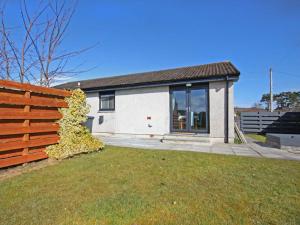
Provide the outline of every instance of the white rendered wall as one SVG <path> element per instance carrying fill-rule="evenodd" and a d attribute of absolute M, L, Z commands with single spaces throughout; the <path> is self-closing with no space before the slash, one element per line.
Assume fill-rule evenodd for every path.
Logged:
<path fill-rule="evenodd" d="M 92 106 L 89 115 L 94 117 L 92 129 L 93 133 L 133 134 L 136 135 L 162 135 L 170 133 L 170 124 L 169 87 L 163 87 L 136 88 L 128 90 L 120 90 L 115 92 L 115 111 L 107 112 L 99 112 L 99 92 L 87 93 L 87 102 Z M 223 81 L 209 82 L 209 109 L 210 113 L 209 117 L 210 135 L 212 142 L 224 142 L 225 134 L 225 106 L 226 108 L 225 93 L 226 83 Z M 234 114 L 233 91 L 233 82 L 229 82 L 229 141 L 233 143 L 234 137 Z M 99 118 L 100 114 L 104 119 L 103 123 L 99 125 Z M 151 120 L 147 120 L 147 117 L 151 117 Z"/>
<path fill-rule="evenodd" d="M 136 88 L 128 90 L 119 90 L 115 92 L 115 111 L 107 112 L 99 112 L 99 92 L 87 93 L 87 102 L 92 106 L 89 115 L 94 117 L 92 131 L 95 133 L 99 132 L 125 134 L 154 135 L 161 135 L 169 133 L 170 130 L 169 125 L 169 87 L 152 87 L 150 88 Z M 104 122 L 99 125 L 99 115 L 103 116 Z M 151 117 L 151 119 L 147 119 L 147 117 Z"/>
<path fill-rule="evenodd" d="M 92 132 L 101 132 L 114 133 L 115 131 L 115 114 L 112 110 L 112 112 L 107 112 L 99 113 L 99 92 L 92 92 L 90 93 L 86 93 L 87 95 L 87 103 L 91 106 L 90 111 L 91 112 L 87 115 L 94 117 L 93 123 L 92 126 Z M 100 126 L 99 123 L 99 116 L 101 115 L 105 116 L 103 118 L 104 120 L 102 124 Z"/>
<path fill-rule="evenodd" d="M 224 142 L 225 134 L 225 106 L 226 108 L 225 92 L 226 84 L 223 80 L 219 82 L 209 82 L 209 109 L 210 113 L 209 117 L 210 125 L 210 136 L 213 142 Z M 228 110 L 229 118 L 229 142 L 234 142 L 234 113 L 233 90 L 233 83 L 231 80 L 229 83 L 229 112 Z"/>
<path fill-rule="evenodd" d="M 158 134 L 162 135 L 168 133 L 169 133 L 169 87 L 154 87 L 152 88 L 143 88 L 128 90 L 121 90 L 116 92 L 116 133 L 141 134 Z M 151 120 L 147 119 L 147 117 L 151 117 Z"/>

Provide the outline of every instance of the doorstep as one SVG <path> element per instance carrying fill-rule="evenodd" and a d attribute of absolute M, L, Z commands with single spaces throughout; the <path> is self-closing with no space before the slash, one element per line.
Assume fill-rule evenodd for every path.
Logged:
<path fill-rule="evenodd" d="M 175 144 L 179 144 L 198 145 L 211 145 L 211 139 L 209 135 L 210 134 L 186 133 L 173 133 L 169 134 L 164 134 L 161 140 L 164 143 Z"/>

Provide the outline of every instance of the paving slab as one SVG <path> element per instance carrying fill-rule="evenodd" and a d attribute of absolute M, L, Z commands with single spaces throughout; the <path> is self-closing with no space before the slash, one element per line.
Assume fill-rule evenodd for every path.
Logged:
<path fill-rule="evenodd" d="M 244 151 L 242 150 L 247 151 L 251 150 L 252 149 L 247 146 L 233 146 L 231 147 L 235 152 L 235 150 L 238 151 Z"/>
<path fill-rule="evenodd" d="M 253 152 L 250 151 L 248 152 L 236 152 L 236 155 L 241 156 L 257 157 L 263 157 L 261 155 L 257 154 L 258 153 L 251 151 Z"/>
<path fill-rule="evenodd" d="M 177 144 L 163 143 L 158 139 L 152 139 L 132 138 L 124 137 L 104 136 L 94 135 L 98 138 L 102 139 L 105 144 L 109 145 L 125 147 L 141 148 L 146 149 L 171 150 L 192 151 L 206 153 L 211 153 L 228 155 L 232 155 L 254 157 L 258 157 L 278 159 L 295 160 L 300 160 L 300 155 L 277 149 L 259 145 L 251 141 L 247 144 L 214 144 L 210 145 L 206 144 L 201 145 L 185 144 Z"/>
<path fill-rule="evenodd" d="M 220 154 L 231 155 L 235 155 L 235 153 L 231 151 L 225 151 L 219 150 L 221 151 L 216 150 L 212 150 L 211 153 Z"/>
<path fill-rule="evenodd" d="M 229 147 L 222 146 L 218 146 L 212 145 L 211 150 L 212 153 L 227 154 L 235 155 L 233 154 L 235 154 L 232 149 L 228 146 Z"/>
<path fill-rule="evenodd" d="M 256 143 L 256 141 L 250 138 L 247 138 L 248 143 L 248 147 L 249 146 L 263 157 L 268 158 L 280 159 L 295 160 L 300 160 L 300 156 L 294 153 L 291 153 L 287 151 L 271 147 L 269 147 L 264 144 L 260 144 Z"/>

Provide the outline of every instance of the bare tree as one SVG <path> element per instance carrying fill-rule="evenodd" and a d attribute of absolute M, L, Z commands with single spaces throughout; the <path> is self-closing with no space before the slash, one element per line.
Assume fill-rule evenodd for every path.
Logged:
<path fill-rule="evenodd" d="M 12 61 L 13 57 L 10 56 L 10 51 L 8 51 L 8 48 L 6 38 L 5 40 L 4 35 L 1 31 L 1 35 L 0 52 L 0 59 L 1 57 L 0 66 L 0 78 L 3 79 L 10 80 L 11 78 L 11 73 Z"/>
<path fill-rule="evenodd" d="M 0 14 L 1 21 L 0 30 L 1 39 L 0 48 L 0 78 L 3 79 L 10 80 L 14 79 L 12 76 L 12 70 L 14 66 L 13 65 L 14 61 L 14 57 L 12 56 L 12 52 L 10 49 L 10 47 L 7 40 L 8 40 L 9 33 L 5 27 L 3 20 L 3 12 L 1 9 Z"/>
<path fill-rule="evenodd" d="M 34 76 L 30 74 L 30 70 L 35 63 L 31 61 L 34 59 L 34 55 L 30 55 L 32 43 L 29 40 L 29 34 L 27 31 L 25 34 L 19 45 L 17 45 L 10 33 L 14 33 L 15 29 L 6 27 L 4 18 L 5 18 L 3 11 L 2 10 L 1 17 L 1 27 L 2 41 L 1 39 L 3 53 L 2 55 L 2 61 L 5 62 L 6 68 L 6 78 L 14 79 L 14 70 L 18 75 L 18 80 L 23 83 L 25 81 L 29 82 L 35 78 Z M 35 16 L 34 20 L 30 21 L 30 25 L 28 31 L 30 31 L 35 26 L 35 22 L 37 21 L 39 16 Z"/>
<path fill-rule="evenodd" d="M 6 73 L 5 79 L 12 79 L 13 76 L 12 71 L 18 74 L 19 82 L 25 82 L 38 83 L 44 86 L 49 86 L 54 82 L 61 77 L 71 76 L 88 70 L 79 70 L 78 67 L 70 68 L 68 65 L 71 59 L 94 47 L 93 46 L 75 51 L 68 51 L 64 50 L 62 45 L 65 35 L 75 11 L 76 6 L 76 2 L 64 1 L 54 0 L 56 1 L 41 1 L 38 5 L 36 12 L 31 12 L 28 8 L 27 0 L 22 0 L 20 9 L 21 19 L 20 28 L 24 34 L 22 40 L 16 45 L 12 37 L 9 33 L 4 20 L 5 17 L 3 12 L 1 18 L 1 32 L 2 36 L 1 43 L 1 61 L 5 63 Z M 9 32 L 12 33 L 13 29 Z"/>

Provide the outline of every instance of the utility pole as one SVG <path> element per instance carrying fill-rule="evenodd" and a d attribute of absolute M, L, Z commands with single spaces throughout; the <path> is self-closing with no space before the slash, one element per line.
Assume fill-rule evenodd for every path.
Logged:
<path fill-rule="evenodd" d="M 273 97 L 272 88 L 273 84 L 272 77 L 272 68 L 270 68 L 269 71 L 269 77 L 270 81 L 269 79 L 270 85 L 270 95 L 269 110 L 271 112 L 273 112 L 273 103 L 272 105 L 273 101 Z"/>

